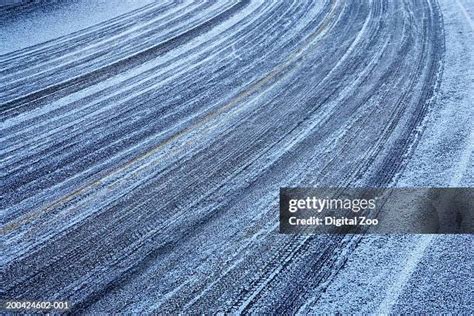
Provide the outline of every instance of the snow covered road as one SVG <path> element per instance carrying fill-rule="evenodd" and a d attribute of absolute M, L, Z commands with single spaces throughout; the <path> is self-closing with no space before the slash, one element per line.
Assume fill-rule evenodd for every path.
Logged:
<path fill-rule="evenodd" d="M 400 182 L 416 185 L 414 170 L 431 170 L 425 156 L 419 150 L 427 131 L 433 114 L 453 110 L 448 106 L 441 107 L 440 93 L 445 83 L 443 73 L 453 65 L 445 39 L 447 35 L 446 18 L 447 4 L 434 1 L 263 1 L 255 0 L 211 1 L 149 1 L 101 18 L 83 1 L 82 16 L 96 16 L 97 23 L 74 22 L 72 29 L 53 38 L 47 24 L 34 31 L 46 33 L 45 41 L 2 48 L 0 58 L 0 95 L 1 231 L 4 241 L 1 262 L 4 271 L 2 298 L 71 301 L 73 311 L 138 313 L 265 312 L 295 313 L 312 311 L 328 297 L 321 297 L 332 284 L 342 282 L 338 273 L 355 251 L 364 252 L 362 235 L 278 235 L 278 196 L 280 187 L 313 186 L 393 186 Z M 472 169 L 472 132 L 466 122 L 459 125 L 459 151 L 468 155 L 456 185 L 473 186 L 464 174 Z M 21 8 L 0 9 L 3 44 L 16 41 L 13 25 L 23 20 Z M 467 116 L 473 118 L 472 97 L 468 96 L 460 103 Z M 452 140 L 450 126 L 446 126 L 444 147 Z M 50 14 L 74 9 L 57 5 Z M 472 86 L 473 70 L 466 74 L 465 83 Z M 448 20 L 468 25 L 456 15 Z M 40 14 L 30 19 L 48 19 Z"/>

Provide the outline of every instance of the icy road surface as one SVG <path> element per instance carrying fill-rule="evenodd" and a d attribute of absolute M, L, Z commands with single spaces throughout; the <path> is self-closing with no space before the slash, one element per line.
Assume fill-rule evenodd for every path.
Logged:
<path fill-rule="evenodd" d="M 472 1 L 295 1 L 117 1 L 105 2 L 86 0 L 0 8 L 0 135 L 2 299 L 71 301 L 73 312 L 174 313 L 228 312 L 245 313 L 340 313 L 438 312 L 473 313 L 472 236 L 310 236 L 278 234 L 278 196 L 280 186 L 473 186 L 474 5 Z"/>

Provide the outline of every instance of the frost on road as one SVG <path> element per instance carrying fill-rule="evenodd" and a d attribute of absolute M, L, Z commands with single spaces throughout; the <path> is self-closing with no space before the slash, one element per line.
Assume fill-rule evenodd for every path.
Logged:
<path fill-rule="evenodd" d="M 225 313 L 274 314 L 363 313 L 473 313 L 473 235 L 401 235 L 397 236 L 331 235 L 283 235 L 278 233 L 278 196 L 280 187 L 417 187 L 474 187 L 474 4 L 471 0 L 369 1 L 265 1 L 261 0 L 193 1 L 112 0 L 44 1 L 0 1 L 0 177 L 2 300 L 69 301 L 72 312 L 97 313 Z"/>

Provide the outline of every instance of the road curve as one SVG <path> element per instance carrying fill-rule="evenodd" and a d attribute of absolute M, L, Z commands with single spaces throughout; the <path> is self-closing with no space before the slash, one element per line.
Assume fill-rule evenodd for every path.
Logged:
<path fill-rule="evenodd" d="M 434 104 L 442 75 L 444 51 L 443 21 L 437 1 L 267 1 L 237 0 L 233 1 L 156 1 L 120 16 L 61 37 L 0 56 L 0 90 L 1 232 L 4 239 L 2 297 L 18 299 L 69 300 L 75 312 L 159 312 L 164 314 L 180 312 L 291 313 L 312 308 L 361 238 L 341 235 L 307 236 L 278 234 L 278 188 L 288 186 L 382 186 L 392 184 L 406 165 L 423 129 L 424 120 Z"/>

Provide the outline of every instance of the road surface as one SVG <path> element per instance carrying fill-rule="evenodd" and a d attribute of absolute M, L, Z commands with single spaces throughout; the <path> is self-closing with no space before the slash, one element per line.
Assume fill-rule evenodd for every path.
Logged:
<path fill-rule="evenodd" d="M 96 17 L 95 23 L 74 22 L 71 30 L 62 30 L 50 15 L 78 9 L 57 5 L 44 13 L 20 6 L 1 10 L 2 34 L 6 44 L 0 57 L 0 137 L 2 233 L 4 241 L 1 260 L 4 272 L 2 297 L 19 300 L 68 300 L 74 312 L 171 313 L 295 313 L 353 311 L 342 299 L 363 291 L 358 304 L 373 312 L 401 311 L 411 301 L 404 291 L 417 276 L 421 283 L 430 281 L 413 272 L 424 262 L 425 255 L 434 253 L 445 247 L 426 236 L 418 237 L 366 237 L 359 235 L 278 235 L 278 195 L 280 187 L 313 186 L 368 186 L 433 185 L 430 163 L 457 137 L 455 157 L 464 157 L 462 164 L 446 156 L 442 163 L 458 166 L 455 180 L 447 179 L 440 186 L 472 186 L 472 104 L 473 60 L 467 51 L 472 50 L 472 2 L 422 1 L 180 1 L 147 1 L 111 16 Z M 369 270 L 380 276 L 401 263 L 398 280 L 381 284 L 367 306 L 370 286 L 356 283 L 337 288 L 351 278 L 343 274 L 385 245 L 390 249 L 409 249 L 417 260 L 407 261 L 394 250 L 377 255 L 390 257 L 384 270 Z M 49 21 L 53 24 L 43 35 L 40 26 L 29 31 L 41 33 L 39 42 L 15 41 L 15 34 L 28 18 Z M 453 130 L 439 114 L 455 112 L 444 96 L 458 93 L 457 112 L 466 120 Z M 428 133 L 439 123 L 443 126 L 445 141 L 435 147 Z M 461 81 L 454 79 L 455 62 L 461 54 L 467 70 Z M 426 182 L 417 181 L 420 169 L 427 171 Z M 472 311 L 474 306 L 464 303 L 458 311 Z M 467 267 L 473 256 L 460 256 Z M 419 305 L 432 313 L 436 306 Z M 434 151 L 426 154 L 419 149 L 424 146 Z M 447 46 L 448 39 L 461 47 Z M 447 68 L 453 73 L 446 80 Z"/>

